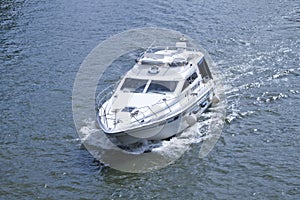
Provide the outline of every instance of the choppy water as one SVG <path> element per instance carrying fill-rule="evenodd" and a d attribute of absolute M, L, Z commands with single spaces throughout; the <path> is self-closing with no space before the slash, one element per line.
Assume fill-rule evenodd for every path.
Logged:
<path fill-rule="evenodd" d="M 297 199 L 300 195 L 300 172 L 299 168 L 300 152 L 300 111 L 299 60 L 300 10 L 299 1 L 192 1 L 108 1 L 95 2 L 87 1 L 16 1 L 1 0 L 0 5 L 0 106 L 1 110 L 0 121 L 1 126 L 0 141 L 0 199 L 35 199 L 40 198 L 57 199 L 61 198 L 112 199 L 277 199 Z M 73 120 L 71 104 L 73 83 L 80 64 L 91 50 L 100 42 L 119 32 L 145 26 L 153 26 L 167 28 L 179 31 L 195 39 L 208 51 L 218 67 L 223 72 L 228 103 L 226 121 L 221 137 L 213 150 L 206 158 L 199 159 L 198 154 L 201 143 L 195 142 L 187 152 L 173 164 L 163 169 L 145 174 L 129 174 L 101 166 L 80 144 Z"/>

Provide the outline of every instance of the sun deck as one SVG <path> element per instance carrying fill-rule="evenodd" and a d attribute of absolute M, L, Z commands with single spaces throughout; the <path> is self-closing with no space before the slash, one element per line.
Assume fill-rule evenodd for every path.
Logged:
<path fill-rule="evenodd" d="M 143 79 L 164 80 L 170 80 L 168 81 L 176 80 L 180 80 L 184 79 L 189 71 L 192 65 L 197 63 L 203 56 L 203 54 L 199 52 L 189 51 L 185 50 L 172 50 L 164 49 L 166 50 L 161 50 L 154 53 L 145 53 L 142 57 L 137 60 L 137 64 L 127 73 L 126 77 L 138 77 Z"/>

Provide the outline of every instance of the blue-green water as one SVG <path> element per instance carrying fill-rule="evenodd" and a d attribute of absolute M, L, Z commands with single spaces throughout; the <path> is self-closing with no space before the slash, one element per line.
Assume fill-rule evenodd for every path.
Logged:
<path fill-rule="evenodd" d="M 65 0 L 43 1 L 1 0 L 0 5 L 0 120 L 0 199 L 169 199 L 300 199 L 300 172 L 299 168 L 300 152 L 300 71 L 299 60 L 300 10 L 299 1 L 288 0 L 278 1 L 159 1 L 87 1 Z M 195 144 L 178 160 L 168 167 L 147 174 L 130 174 L 117 171 L 99 164 L 80 144 L 73 120 L 72 111 L 72 89 L 76 75 L 81 63 L 91 50 L 102 41 L 125 30 L 146 26 L 162 27 L 179 31 L 195 39 L 207 50 L 223 74 L 228 104 L 226 122 L 220 139 L 208 156 L 203 159 L 198 158 L 200 144 Z"/>

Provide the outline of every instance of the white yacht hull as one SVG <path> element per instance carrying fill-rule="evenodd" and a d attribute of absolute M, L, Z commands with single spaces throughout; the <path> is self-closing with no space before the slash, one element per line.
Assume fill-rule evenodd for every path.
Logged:
<path fill-rule="evenodd" d="M 178 119 L 168 123 L 167 120 L 165 120 L 159 123 L 154 123 L 150 125 L 148 125 L 144 127 L 140 127 L 135 129 L 123 131 L 118 133 L 106 133 L 106 136 L 116 138 L 117 142 L 123 145 L 127 145 L 139 142 L 143 142 L 147 140 L 162 140 L 173 136 L 179 133 L 181 118 L 178 118 Z"/>
<path fill-rule="evenodd" d="M 147 140 L 152 140 L 157 141 L 166 139 L 176 135 L 180 133 L 184 130 L 196 123 L 197 119 L 200 115 L 202 113 L 211 105 L 212 101 L 212 95 L 203 95 L 205 96 L 193 105 L 188 108 L 177 115 L 145 126 L 141 126 L 133 129 L 120 131 L 121 132 L 107 133 L 105 132 L 106 135 L 117 143 L 121 145 L 128 145 L 139 142 L 143 142 Z M 98 116 L 99 122 L 101 120 Z M 209 93 L 214 94 L 211 92 L 207 92 Z"/>

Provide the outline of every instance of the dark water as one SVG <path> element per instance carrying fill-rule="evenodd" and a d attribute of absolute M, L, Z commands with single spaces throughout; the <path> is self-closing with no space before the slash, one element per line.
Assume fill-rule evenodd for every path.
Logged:
<path fill-rule="evenodd" d="M 89 1 L 44 1 L 0 0 L 0 7 L 0 126 L 0 199 L 134 199 L 300 199 L 300 193 L 300 80 L 299 52 L 300 42 L 300 2 L 291 0 L 273 1 L 158 1 L 124 1 L 108 0 L 95 2 Z M 102 41 L 117 33 L 130 29 L 145 26 L 155 26 L 179 31 L 195 39 L 208 51 L 224 76 L 228 104 L 226 122 L 222 135 L 214 149 L 203 159 L 198 158 L 199 144 L 195 144 L 178 160 L 167 168 L 144 174 L 129 174 L 101 166 L 80 144 L 73 120 L 71 103 L 73 82 L 80 65 L 89 52 Z"/>

